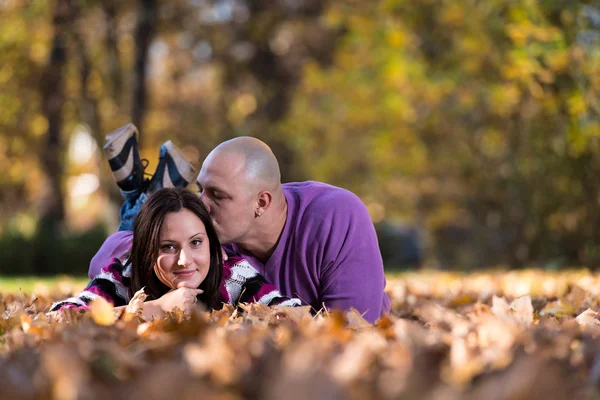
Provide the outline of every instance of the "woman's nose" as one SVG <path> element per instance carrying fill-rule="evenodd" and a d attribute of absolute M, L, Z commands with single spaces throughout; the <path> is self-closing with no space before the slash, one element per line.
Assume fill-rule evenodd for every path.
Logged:
<path fill-rule="evenodd" d="M 186 267 L 190 264 L 190 259 L 187 255 L 185 250 L 183 249 L 182 248 L 179 254 L 178 265 Z"/>

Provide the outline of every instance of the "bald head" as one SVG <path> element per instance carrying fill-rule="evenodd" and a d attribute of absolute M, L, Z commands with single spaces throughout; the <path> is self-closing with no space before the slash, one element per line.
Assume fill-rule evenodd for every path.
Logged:
<path fill-rule="evenodd" d="M 245 176 L 248 183 L 259 186 L 263 189 L 274 191 L 279 191 L 281 184 L 281 177 L 278 162 L 275 156 L 267 144 L 256 138 L 244 136 L 225 141 L 215 148 L 209 155 L 207 159 L 217 158 L 222 156 L 233 155 L 239 156 L 244 162 L 243 167 Z"/>
<path fill-rule="evenodd" d="M 214 227 L 221 243 L 238 243 L 257 257 L 264 257 L 272 251 L 285 224 L 287 216 L 287 201 L 282 190 L 278 163 L 270 148 L 260 140 L 249 137 L 240 137 L 222 143 L 211 152 L 204 161 L 196 182 L 198 187 L 198 194 L 210 214 Z"/>

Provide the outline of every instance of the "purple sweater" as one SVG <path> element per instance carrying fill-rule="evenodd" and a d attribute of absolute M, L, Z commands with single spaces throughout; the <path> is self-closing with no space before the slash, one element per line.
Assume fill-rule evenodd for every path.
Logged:
<path fill-rule="evenodd" d="M 243 256 L 253 267 L 286 296 L 298 298 L 318 310 L 324 305 L 329 309 L 348 309 L 354 306 L 371 323 L 389 310 L 389 299 L 384 292 L 385 280 L 382 260 L 374 227 L 366 208 L 360 199 L 349 191 L 322 183 L 308 182 L 283 184 L 283 192 L 289 205 L 286 223 L 276 248 L 267 263 L 263 264 L 243 249 L 235 245 L 226 246 L 229 253 Z M 109 257 L 121 257 L 118 253 L 131 243 L 131 232 L 117 232 L 109 237 L 91 263 L 89 275 L 93 277 Z"/>

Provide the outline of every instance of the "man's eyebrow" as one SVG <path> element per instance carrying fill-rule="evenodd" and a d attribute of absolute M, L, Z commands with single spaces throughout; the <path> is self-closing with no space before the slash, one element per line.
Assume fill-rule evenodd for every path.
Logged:
<path fill-rule="evenodd" d="M 203 185 L 198 182 L 200 181 L 197 181 L 196 184 L 197 186 L 202 188 L 204 190 L 209 190 L 215 192 L 227 193 L 226 192 L 226 191 L 220 187 L 212 184 Z"/>

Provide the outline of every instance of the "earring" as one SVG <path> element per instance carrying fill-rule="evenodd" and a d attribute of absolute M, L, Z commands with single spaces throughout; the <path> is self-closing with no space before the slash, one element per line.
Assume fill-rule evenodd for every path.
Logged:
<path fill-rule="evenodd" d="M 256 213 L 256 217 L 260 217 L 262 214 L 263 213 L 257 212 Z"/>

